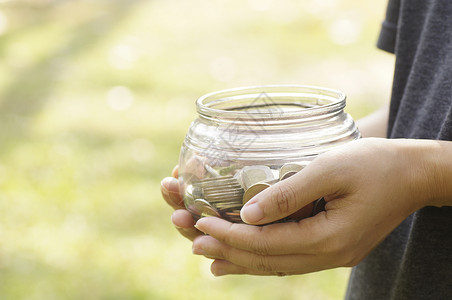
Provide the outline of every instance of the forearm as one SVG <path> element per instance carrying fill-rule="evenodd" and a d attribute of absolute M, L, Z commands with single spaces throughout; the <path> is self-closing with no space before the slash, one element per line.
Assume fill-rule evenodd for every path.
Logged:
<path fill-rule="evenodd" d="M 419 207 L 430 206 L 452 206 L 452 141 L 418 140 L 398 140 L 400 153 L 400 157 L 409 159 L 408 165 L 412 168 L 414 176 L 411 181 L 413 185 L 413 189 L 418 191 L 418 195 L 423 195 L 419 198 L 419 202 L 415 204 Z M 389 115 L 389 102 L 373 113 L 361 119 L 356 122 L 363 137 L 386 137 L 387 124 Z"/>
<path fill-rule="evenodd" d="M 361 133 L 362 137 L 386 137 L 387 125 L 388 121 L 389 109 L 389 104 L 384 104 L 380 109 L 369 115 L 365 117 L 360 119 L 356 122 Z"/>

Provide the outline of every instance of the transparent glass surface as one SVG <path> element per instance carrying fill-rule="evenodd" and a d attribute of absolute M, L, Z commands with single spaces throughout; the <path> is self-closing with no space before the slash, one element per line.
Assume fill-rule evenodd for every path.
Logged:
<path fill-rule="evenodd" d="M 186 135 L 181 151 L 179 169 L 179 182 L 186 207 L 196 219 L 205 216 L 217 216 L 232 222 L 242 222 L 240 215 L 240 208 L 255 195 L 266 188 L 295 174 L 302 169 L 321 153 L 359 138 L 360 134 L 352 118 L 344 110 L 346 97 L 343 93 L 326 88 L 294 85 L 275 85 L 242 88 L 219 91 L 202 96 L 196 102 L 198 118 L 193 121 Z M 320 199 L 281 221 L 296 221 L 314 214 L 322 208 Z"/>

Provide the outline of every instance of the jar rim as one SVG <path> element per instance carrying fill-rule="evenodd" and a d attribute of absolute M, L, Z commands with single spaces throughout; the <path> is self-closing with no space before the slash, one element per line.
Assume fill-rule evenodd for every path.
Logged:
<path fill-rule="evenodd" d="M 225 119 L 236 118 L 240 118 L 252 116 L 261 119 L 275 118 L 275 111 L 264 110 L 244 111 L 240 109 L 248 106 L 228 107 L 231 101 L 247 103 L 251 105 L 258 100 L 263 103 L 276 106 L 283 105 L 293 105 L 301 107 L 295 110 L 285 111 L 277 115 L 278 119 L 313 117 L 332 113 L 343 110 L 345 106 L 346 96 L 343 92 L 333 89 L 318 86 L 287 84 L 276 84 L 271 85 L 247 86 L 221 90 L 209 93 L 202 96 L 197 99 L 196 104 L 198 113 L 210 118 L 216 118 L 220 117 Z M 305 102 L 300 102 L 303 98 Z M 284 98 L 284 102 L 280 101 Z M 308 105 L 307 107 L 302 105 Z"/>

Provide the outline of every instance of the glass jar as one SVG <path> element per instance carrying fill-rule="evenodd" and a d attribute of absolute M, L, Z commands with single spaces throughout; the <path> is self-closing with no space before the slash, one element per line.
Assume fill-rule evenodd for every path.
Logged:
<path fill-rule="evenodd" d="M 350 115 L 345 112 L 346 96 L 340 91 L 319 87 L 295 85 L 270 85 L 231 89 L 210 93 L 199 98 L 196 103 L 199 116 L 191 125 L 183 143 L 180 156 L 179 173 L 180 191 L 187 209 L 197 219 L 203 216 L 217 216 L 232 222 L 241 223 L 240 210 L 243 204 L 265 188 L 298 172 L 320 154 L 334 148 L 359 138 L 359 131 Z M 281 221 L 299 220 L 312 215 L 316 209 L 313 203 Z"/>

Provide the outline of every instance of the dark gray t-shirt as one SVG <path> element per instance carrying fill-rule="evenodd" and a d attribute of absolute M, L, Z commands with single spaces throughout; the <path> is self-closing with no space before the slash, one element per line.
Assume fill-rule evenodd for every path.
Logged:
<path fill-rule="evenodd" d="M 378 48 L 395 53 L 396 61 L 388 127 L 388 138 L 408 138 L 445 140 L 452 141 L 452 0 L 390 0 L 386 16 L 378 42 Z M 452 207 L 426 207 L 410 216 L 394 231 L 364 260 L 357 266 L 353 268 L 347 292 L 346 299 L 452 299 Z"/>

